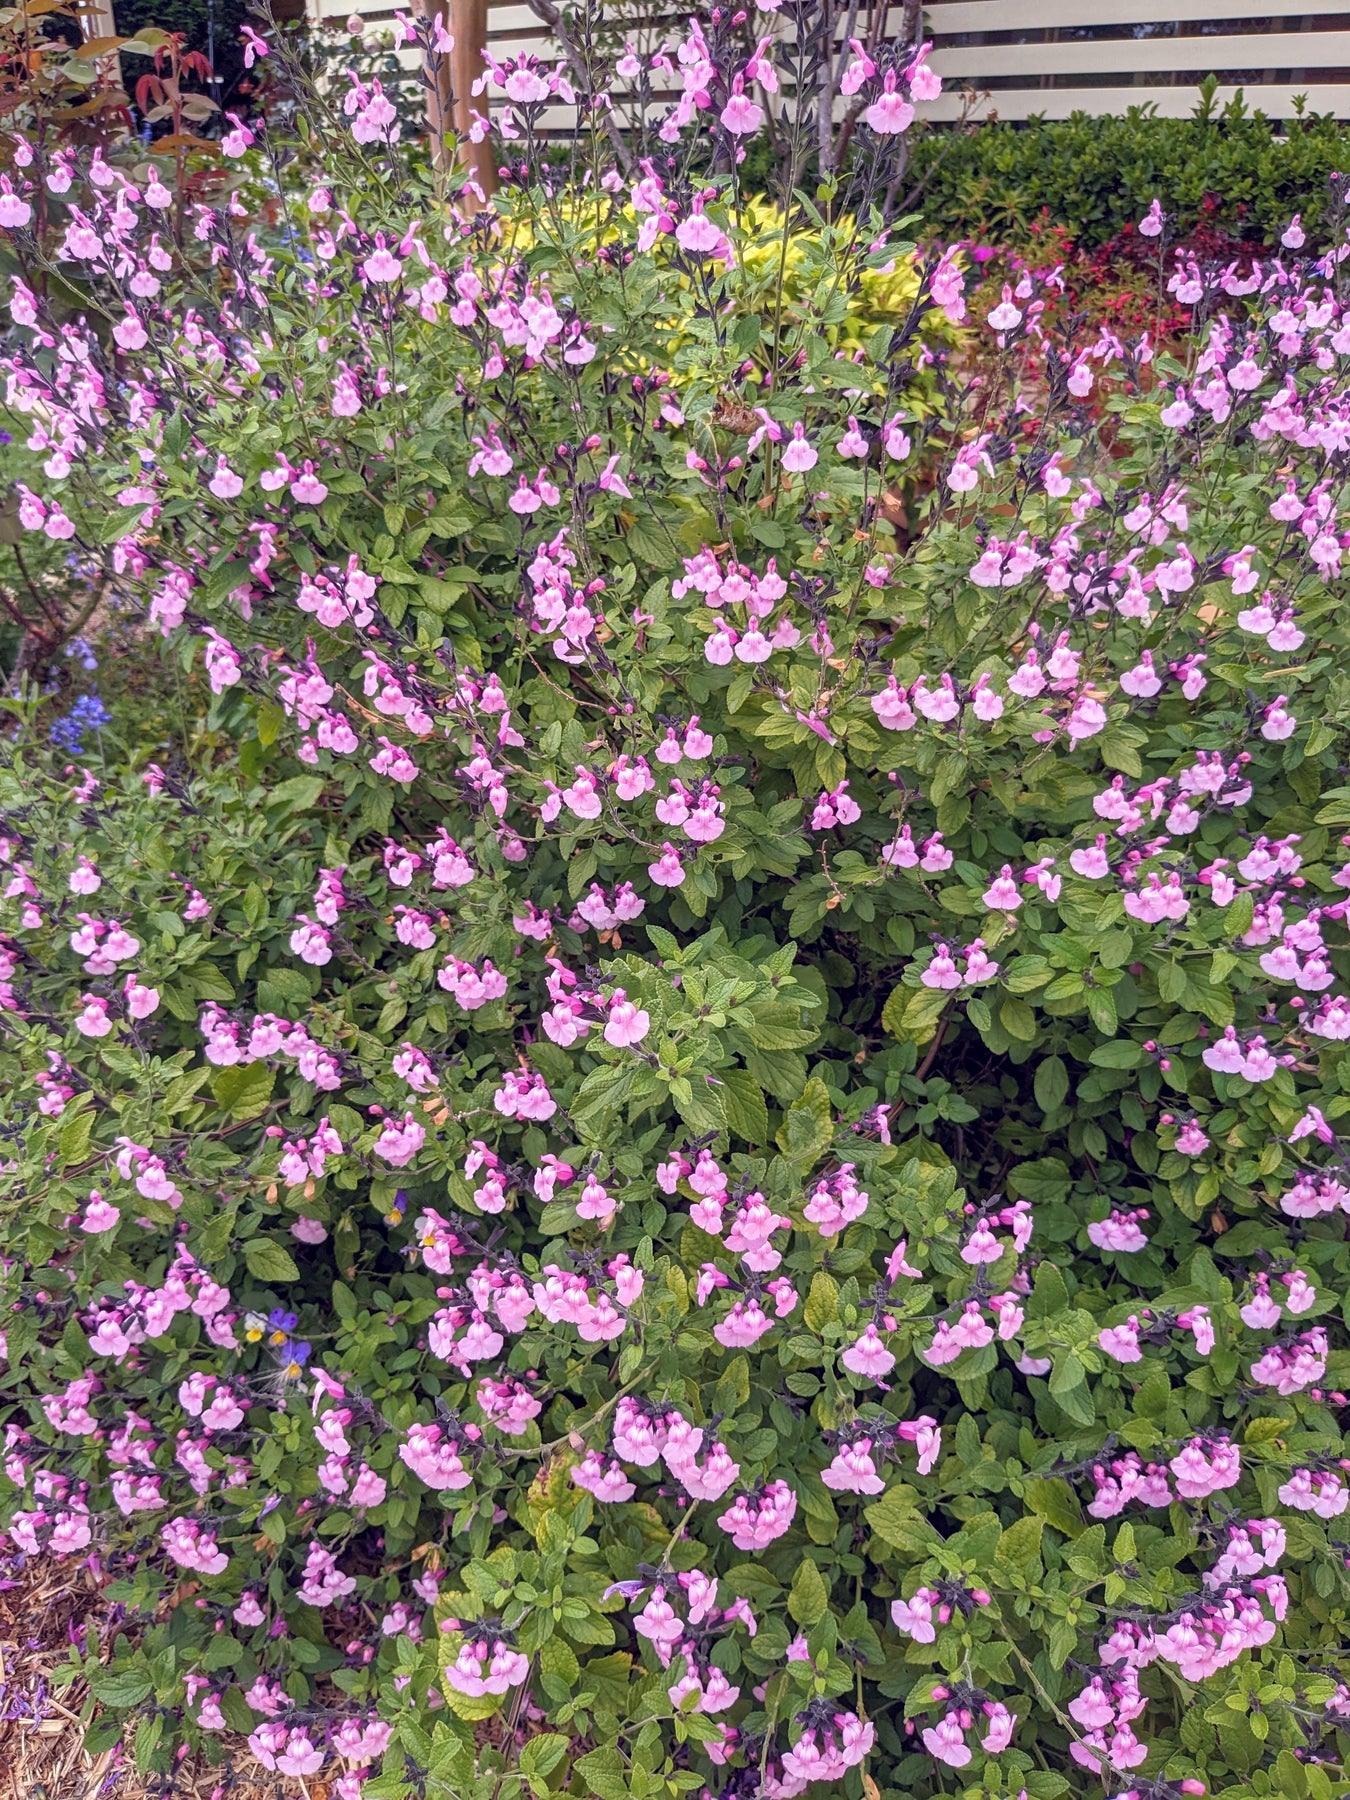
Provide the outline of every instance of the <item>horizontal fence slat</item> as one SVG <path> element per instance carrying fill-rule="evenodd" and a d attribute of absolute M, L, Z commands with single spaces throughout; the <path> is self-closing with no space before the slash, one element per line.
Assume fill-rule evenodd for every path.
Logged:
<path fill-rule="evenodd" d="M 1098 116 L 1123 114 L 1132 107 L 1151 104 L 1162 118 L 1190 117 L 1201 101 L 1199 86 L 1135 86 L 1004 90 L 981 97 L 970 115 L 978 118 L 994 112 L 1003 120 L 1022 121 L 1036 116 L 1059 121 L 1079 111 Z M 1242 90 L 1249 106 L 1276 120 L 1297 117 L 1296 100 L 1303 98 L 1307 114 L 1329 114 L 1342 118 L 1350 116 L 1350 83 L 1284 85 L 1218 86 L 1214 103 L 1222 108 Z M 939 100 L 924 108 L 925 115 L 940 123 L 961 117 L 962 97 L 949 89 Z"/>
<path fill-rule="evenodd" d="M 1306 0 L 1113 0 L 1108 12 L 1100 0 L 958 0 L 954 3 L 939 3 L 924 9 L 928 32 L 938 38 L 951 33 L 1049 30 L 1108 25 L 1121 26 L 1161 23 L 1202 23 L 1214 20 L 1244 20 L 1291 16 L 1324 18 L 1344 14 L 1350 17 L 1350 0 L 1328 0 L 1311 14 Z"/>
<path fill-rule="evenodd" d="M 1091 41 L 951 47 L 933 52 L 933 67 L 947 79 L 972 79 L 984 76 L 1042 76 L 1058 74 L 1159 73 L 1350 67 L 1350 30 L 1332 30 L 1301 33 L 1231 34 L 1175 39 L 1102 39 Z"/>

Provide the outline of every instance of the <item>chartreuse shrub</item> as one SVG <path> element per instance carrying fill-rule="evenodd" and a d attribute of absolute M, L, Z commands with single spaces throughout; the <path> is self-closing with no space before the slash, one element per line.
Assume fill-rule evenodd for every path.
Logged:
<path fill-rule="evenodd" d="M 911 305 L 842 356 L 832 341 L 867 270 L 905 253 L 874 212 L 926 69 L 859 58 L 846 78 L 863 107 L 848 226 L 783 214 L 775 259 L 745 253 L 735 147 L 762 127 L 770 56 L 733 60 L 720 24 L 688 34 L 665 160 L 567 192 L 533 178 L 534 126 L 563 77 L 527 62 L 491 75 L 515 182 L 509 214 L 464 215 L 402 162 L 382 95 L 358 85 L 323 151 L 326 179 L 298 196 L 274 145 L 280 243 L 202 204 L 181 255 L 155 233 L 161 188 L 77 167 L 61 250 L 93 297 L 87 318 L 62 320 L 18 280 L 7 390 L 44 472 L 19 498 L 25 530 L 102 560 L 176 680 L 185 730 L 159 747 L 125 709 L 75 750 L 45 748 L 30 698 L 11 701 L 4 764 L 5 1522 L 11 1558 L 90 1561 L 120 1612 L 115 1642 L 75 1646 L 61 1680 L 84 1679 L 145 1770 L 168 1774 L 185 1741 L 213 1761 L 355 1795 L 794 1795 L 832 1781 L 850 1795 L 1336 1795 L 1346 1754 L 1345 1333 L 1350 888 L 1343 475 L 1350 328 L 1328 268 L 1295 249 L 1254 277 L 1186 265 L 1173 286 L 1195 321 L 1182 363 L 1110 337 L 1045 341 L 1035 277 L 978 319 L 979 359 L 926 368 L 924 332 L 964 312 L 960 271 L 923 259 Z M 31 185 L 51 177 L 34 151 L 13 189 L 9 233 L 25 266 Z M 893 538 L 879 497 L 912 469 L 910 540 Z"/>

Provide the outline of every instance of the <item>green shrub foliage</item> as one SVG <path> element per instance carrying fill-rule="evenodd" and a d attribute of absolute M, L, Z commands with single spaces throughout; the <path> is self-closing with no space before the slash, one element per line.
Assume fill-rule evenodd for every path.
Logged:
<path fill-rule="evenodd" d="M 170 1773 L 179 1748 L 355 1795 L 791 1796 L 831 1781 L 851 1796 L 1288 1794 L 1333 1800 L 1346 1748 L 1344 1474 L 1350 1001 L 1344 470 L 1350 329 L 1335 264 L 1293 247 L 1253 274 L 1179 260 L 1170 286 L 1194 324 L 1175 361 L 1109 335 L 1048 338 L 1037 273 L 972 319 L 951 257 L 919 256 L 905 310 L 856 335 L 864 278 L 908 254 L 872 208 L 926 69 L 864 60 L 852 212 L 749 213 L 733 159 L 769 66 L 741 67 L 712 23 L 684 45 L 697 74 L 655 165 L 575 186 L 516 180 L 500 207 L 467 215 L 410 168 L 379 90 L 357 83 L 312 185 L 232 139 L 277 186 L 278 234 L 202 204 L 181 255 L 163 247 L 158 186 L 80 169 L 61 251 L 90 297 L 74 321 L 16 282 L 8 388 L 45 475 L 19 497 L 25 532 L 104 560 L 177 686 L 182 737 L 148 747 L 128 711 L 43 738 L 36 700 L 12 701 L 3 772 L 4 1516 L 12 1560 L 91 1559 L 123 1613 L 112 1646 L 76 1645 L 62 1674 L 101 1701 L 95 1745 L 128 1728 L 143 1768 Z M 562 77 L 525 61 L 491 78 L 512 103 L 522 168 Z M 958 356 L 924 348 L 963 325 Z"/>
<path fill-rule="evenodd" d="M 908 179 L 918 186 L 927 226 L 949 238 L 1001 244 L 1010 234 L 1019 239 L 1038 221 L 1064 227 L 1079 246 L 1091 249 L 1133 228 L 1154 197 L 1163 196 L 1185 232 L 1211 226 L 1270 246 L 1276 243 L 1293 215 L 1300 214 L 1311 230 L 1340 199 L 1330 184 L 1348 162 L 1345 126 L 1331 116 L 1311 116 L 1274 127 L 1264 115 L 1239 99 L 1222 108 L 1202 106 L 1194 117 L 1160 118 L 1144 105 L 1116 118 L 1077 113 L 1064 120 L 999 121 L 962 135 L 940 127 L 915 139 Z"/>

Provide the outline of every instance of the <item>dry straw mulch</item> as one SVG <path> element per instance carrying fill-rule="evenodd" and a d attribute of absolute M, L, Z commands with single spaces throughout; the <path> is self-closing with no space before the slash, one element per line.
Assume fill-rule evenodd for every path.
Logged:
<path fill-rule="evenodd" d="M 72 1635 L 85 1631 L 89 1645 L 105 1638 L 109 1610 L 98 1579 L 88 1566 L 35 1558 L 15 1574 L 0 1570 L 0 1711 L 0 1800 L 328 1800 L 327 1783 L 267 1775 L 244 1749 L 240 1763 L 248 1775 L 227 1768 L 210 1768 L 194 1755 L 185 1759 L 170 1777 L 137 1775 L 128 1749 L 118 1746 L 93 1756 L 85 1749 L 83 1712 L 88 1708 L 89 1692 L 82 1682 L 53 1693 L 52 1674 L 68 1660 Z"/>

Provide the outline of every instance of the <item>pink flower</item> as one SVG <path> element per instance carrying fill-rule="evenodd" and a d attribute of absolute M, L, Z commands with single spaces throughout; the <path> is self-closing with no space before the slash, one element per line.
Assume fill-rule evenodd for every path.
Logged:
<path fill-rule="evenodd" d="M 1002 299 L 987 316 L 988 325 L 997 333 L 1005 333 L 1015 329 L 1022 321 L 1023 313 L 1013 302 L 1011 286 L 1005 284 L 1003 288 Z"/>
<path fill-rule="evenodd" d="M 865 111 L 864 118 L 869 127 L 880 135 L 897 135 L 906 131 L 914 120 L 915 108 L 897 91 L 897 74 L 892 68 L 885 74 L 882 93 Z"/>
<path fill-rule="evenodd" d="M 367 281 L 376 284 L 386 284 L 399 280 L 402 270 L 402 263 L 384 246 L 382 234 L 377 236 L 377 249 L 361 264 L 361 271 Z"/>
<path fill-rule="evenodd" d="M 1099 1332 L 1097 1341 L 1101 1349 L 1117 1361 L 1123 1363 L 1134 1363 L 1143 1360 L 1138 1337 L 1138 1321 L 1132 1317 L 1125 1325 L 1104 1329 Z"/>
<path fill-rule="evenodd" d="M 869 1323 L 860 1338 L 840 1355 L 842 1364 L 852 1372 L 871 1381 L 881 1380 L 895 1365 L 896 1359 L 881 1339 L 875 1323 Z"/>
<path fill-rule="evenodd" d="M 841 1447 L 830 1464 L 820 1475 L 825 1485 L 836 1491 L 872 1495 L 883 1493 L 886 1485 L 877 1472 L 874 1460 L 871 1455 L 872 1439 L 865 1437 L 854 1444 Z"/>
<path fill-rule="evenodd" d="M 325 1752 L 321 1745 L 317 1746 L 313 1743 L 307 1731 L 302 1729 L 290 1732 L 284 1752 L 277 1756 L 275 1766 L 278 1772 L 302 1777 L 316 1773 L 322 1766 L 325 1759 Z"/>
<path fill-rule="evenodd" d="M 387 1119 L 374 1146 L 374 1154 L 396 1169 L 406 1167 L 415 1157 L 425 1141 L 425 1130 L 409 1112 L 401 1121 Z"/>
<path fill-rule="evenodd" d="M 101 1193 L 94 1189 L 90 1195 L 80 1226 L 86 1233 L 97 1234 L 112 1230 L 118 1223 L 121 1217 L 120 1210 L 104 1199 Z"/>
<path fill-rule="evenodd" d="M 660 886 L 677 887 L 683 883 L 686 873 L 677 850 L 668 842 L 662 846 L 662 853 L 658 860 L 648 865 L 648 873 L 653 882 Z"/>
<path fill-rule="evenodd" d="M 734 135 L 752 135 L 760 130 L 764 122 L 764 111 L 744 93 L 744 77 L 738 73 L 734 78 L 731 95 L 722 110 L 720 120 L 724 128 Z"/>
<path fill-rule="evenodd" d="M 315 474 L 313 462 L 306 460 L 303 465 L 303 471 L 291 481 L 290 490 L 292 497 L 302 504 L 319 505 L 327 498 L 328 488 Z"/>
<path fill-rule="evenodd" d="M 818 462 L 818 454 L 806 439 L 803 425 L 799 422 L 793 425 L 792 436 L 782 454 L 782 466 L 785 471 L 793 473 L 810 471 Z"/>
<path fill-rule="evenodd" d="M 941 1599 L 937 1590 L 921 1587 L 910 1601 L 896 1600 L 892 1602 L 891 1611 L 893 1621 L 899 1630 L 920 1643 L 935 1642 L 936 1628 L 932 1622 L 934 1611 Z"/>
<path fill-rule="evenodd" d="M 722 257 L 729 254 L 730 248 L 721 230 L 704 214 L 702 200 L 697 200 L 689 216 L 680 222 L 675 231 L 676 240 L 683 249 L 697 255 Z"/>
<path fill-rule="evenodd" d="M 1012 911 L 1020 907 L 1022 902 L 1010 865 L 1005 864 L 982 896 L 985 905 L 993 910 Z"/>
<path fill-rule="evenodd" d="M 75 1021 L 75 1027 L 82 1035 L 92 1038 L 102 1038 L 113 1030 L 113 1022 L 107 1015 L 108 1001 L 90 994 L 82 996 L 83 1008 Z"/>
<path fill-rule="evenodd" d="M 257 1760 L 267 1769 L 275 1771 L 278 1765 L 277 1761 L 278 1753 L 284 1750 L 289 1735 L 285 1726 L 275 1722 L 265 1722 L 254 1730 L 248 1739 L 249 1746 Z"/>
<path fill-rule="evenodd" d="M 136 975 L 129 975 L 125 981 L 123 990 L 129 1016 L 134 1020 L 139 1021 L 151 1016 L 158 1008 L 160 1001 L 159 990 L 141 983 Z"/>
<path fill-rule="evenodd" d="M 925 1747 L 936 1760 L 955 1768 L 965 1767 L 972 1761 L 972 1752 L 965 1742 L 961 1716 L 954 1711 L 946 1714 L 937 1727 L 924 1729 L 921 1737 Z"/>
<path fill-rule="evenodd" d="M 982 1748 L 990 1755 L 1000 1754 L 1010 1744 L 1018 1715 L 1010 1713 L 1002 1703 L 986 1701 L 983 1708 L 987 1723 L 985 1734 L 981 1739 Z"/>

